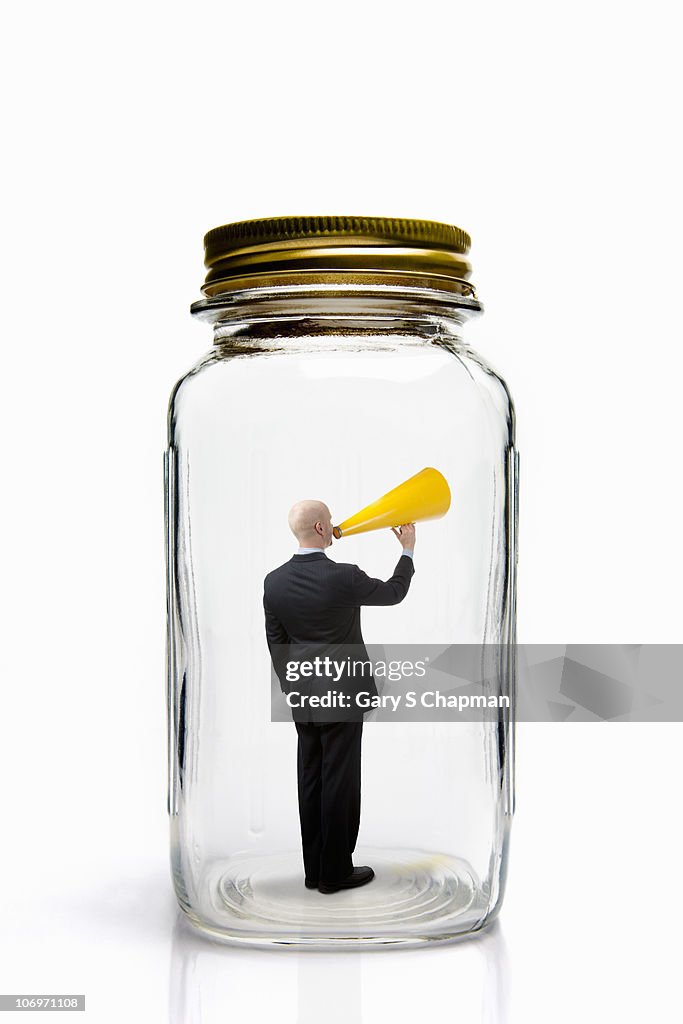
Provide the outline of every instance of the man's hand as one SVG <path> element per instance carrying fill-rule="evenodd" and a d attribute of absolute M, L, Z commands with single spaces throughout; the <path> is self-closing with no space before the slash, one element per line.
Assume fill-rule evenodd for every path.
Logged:
<path fill-rule="evenodd" d="M 404 550 L 414 550 L 416 536 L 415 523 L 409 523 L 401 525 L 398 529 L 391 527 L 392 531 L 399 541 Z"/>

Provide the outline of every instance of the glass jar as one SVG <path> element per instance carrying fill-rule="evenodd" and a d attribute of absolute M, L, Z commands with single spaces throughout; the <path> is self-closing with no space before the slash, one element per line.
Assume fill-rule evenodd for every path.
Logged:
<path fill-rule="evenodd" d="M 192 312 L 213 325 L 213 347 L 174 385 L 169 404 L 165 481 L 167 563 L 168 781 L 172 876 L 179 904 L 196 929 L 228 943 L 334 948 L 434 943 L 482 929 L 494 919 L 503 898 L 513 804 L 514 662 L 503 657 L 487 684 L 509 701 L 493 718 L 400 720 L 365 709 L 354 722 L 281 721 L 272 713 L 277 647 L 302 639 L 296 621 L 311 624 L 305 640 L 329 639 L 322 624 L 355 623 L 355 642 L 443 649 L 444 645 L 514 648 L 518 462 L 512 401 L 504 380 L 461 336 L 465 321 L 482 310 L 469 277 L 469 237 L 458 228 L 432 222 L 374 218 L 325 217 L 251 221 L 219 227 L 205 236 L 207 279 Z M 427 468 L 436 470 L 450 484 L 451 508 L 422 524 L 418 506 L 403 505 L 405 518 L 384 503 L 386 526 L 357 533 L 331 527 Z M 315 518 L 295 537 L 296 514 Z"/>

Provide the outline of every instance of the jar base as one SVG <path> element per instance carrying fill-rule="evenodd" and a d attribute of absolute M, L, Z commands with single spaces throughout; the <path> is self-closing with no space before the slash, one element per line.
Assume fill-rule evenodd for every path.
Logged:
<path fill-rule="evenodd" d="M 263 855 L 249 854 L 213 862 L 205 871 L 199 890 L 199 905 L 183 907 L 193 925 L 213 938 L 242 945 L 305 946 L 318 949 L 381 945 L 414 945 L 452 940 L 483 927 L 490 902 L 467 862 L 448 855 L 416 850 L 385 850 L 361 847 L 354 853 L 354 864 L 369 864 L 375 871 L 375 878 L 365 886 L 328 895 L 305 887 L 300 853 Z"/>

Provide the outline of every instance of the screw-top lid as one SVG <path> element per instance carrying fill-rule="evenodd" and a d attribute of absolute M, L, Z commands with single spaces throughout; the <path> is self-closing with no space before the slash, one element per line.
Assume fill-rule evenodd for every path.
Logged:
<path fill-rule="evenodd" d="M 315 285 L 388 285 L 437 289 L 461 294 L 476 301 L 474 287 L 468 280 L 471 268 L 466 258 L 471 242 L 468 233 L 455 226 L 433 221 L 378 217 L 331 216 L 268 218 L 231 223 L 214 228 L 204 236 L 205 262 L 208 271 L 202 291 L 209 299 L 240 289 L 310 284 Z"/>

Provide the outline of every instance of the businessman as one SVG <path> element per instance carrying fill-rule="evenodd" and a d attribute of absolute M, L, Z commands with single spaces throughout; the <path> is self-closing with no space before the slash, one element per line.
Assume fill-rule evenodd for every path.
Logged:
<path fill-rule="evenodd" d="M 286 644 L 364 644 L 360 621 L 360 606 L 385 606 L 399 604 L 407 594 L 414 571 L 415 525 L 411 523 L 392 529 L 403 550 L 391 578 L 387 581 L 371 578 L 356 565 L 332 561 L 324 551 L 333 544 L 332 520 L 329 508 L 321 501 L 305 500 L 293 505 L 287 521 L 300 547 L 289 560 L 265 576 L 263 600 L 267 640 L 273 663 L 285 690 L 281 656 Z M 365 885 L 375 877 L 371 866 L 354 867 L 352 859 L 360 825 L 361 745 L 363 721 L 361 712 L 355 721 L 294 721 L 298 734 L 297 772 L 299 811 L 306 887 L 326 894 Z"/>

